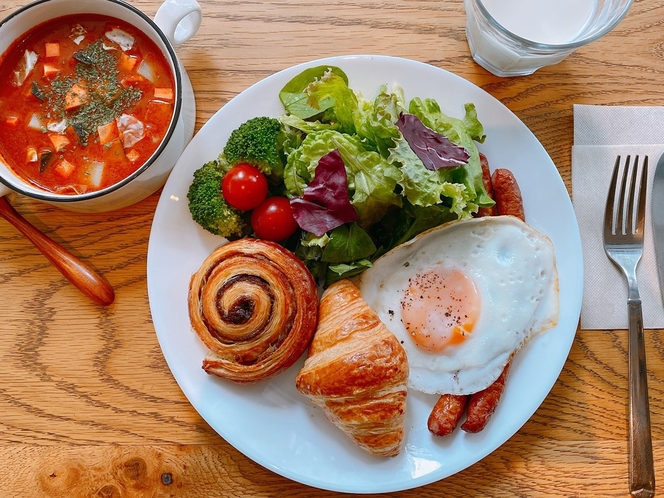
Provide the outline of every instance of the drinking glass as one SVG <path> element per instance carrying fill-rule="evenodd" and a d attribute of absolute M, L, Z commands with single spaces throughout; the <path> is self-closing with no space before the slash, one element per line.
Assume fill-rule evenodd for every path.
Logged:
<path fill-rule="evenodd" d="M 632 4 L 632 0 L 464 0 L 467 18 L 466 35 L 472 57 L 480 65 L 495 75 L 504 77 L 528 75 L 542 67 L 559 63 L 577 49 L 598 39 L 610 32 L 624 17 Z"/>

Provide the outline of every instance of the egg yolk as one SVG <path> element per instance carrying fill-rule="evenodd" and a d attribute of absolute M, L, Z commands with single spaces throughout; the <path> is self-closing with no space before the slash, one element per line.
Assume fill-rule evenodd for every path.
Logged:
<path fill-rule="evenodd" d="M 479 316 L 481 308 L 481 299 L 473 280 L 457 268 L 434 267 L 409 279 L 409 286 L 404 293 L 401 304 L 402 322 L 415 343 L 429 352 L 439 353 L 449 346 L 459 345 L 465 341 L 468 334 L 472 333 Z"/>

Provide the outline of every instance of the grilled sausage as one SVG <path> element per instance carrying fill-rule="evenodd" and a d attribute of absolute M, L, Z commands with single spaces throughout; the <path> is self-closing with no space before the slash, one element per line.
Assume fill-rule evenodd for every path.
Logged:
<path fill-rule="evenodd" d="M 521 193 L 520 189 L 512 172 L 506 169 L 496 169 L 491 176 L 494 199 L 496 203 L 497 214 L 502 215 L 511 215 L 519 218 L 525 222 L 525 215 Z"/>
<path fill-rule="evenodd" d="M 438 436 L 443 436 L 451 434 L 464 414 L 468 399 L 468 395 L 463 395 L 443 394 L 436 403 L 428 419 L 428 428 L 431 433 Z"/>
<path fill-rule="evenodd" d="M 504 389 L 506 379 L 511 363 L 512 362 L 508 362 L 501 374 L 489 387 L 470 396 L 467 407 L 467 416 L 460 428 L 466 432 L 473 433 L 481 431 L 486 425 L 493 414 Z"/>

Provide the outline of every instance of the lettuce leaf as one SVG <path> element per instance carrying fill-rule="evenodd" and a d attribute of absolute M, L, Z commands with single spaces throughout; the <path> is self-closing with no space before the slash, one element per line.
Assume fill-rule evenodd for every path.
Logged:
<path fill-rule="evenodd" d="M 330 96 L 328 99 L 322 98 L 319 94 L 314 106 L 310 104 L 307 89 L 312 82 L 322 78 L 327 74 L 333 74 L 337 76 L 347 85 L 348 79 L 345 73 L 340 68 L 332 66 L 317 66 L 305 70 L 288 82 L 279 93 L 279 97 L 287 112 L 302 119 L 308 119 L 321 114 L 328 109 L 334 106 L 335 100 Z"/>
<path fill-rule="evenodd" d="M 477 118 L 475 106 L 471 103 L 465 104 L 465 115 L 463 120 L 451 117 L 442 112 L 437 102 L 432 99 L 423 99 L 416 97 L 411 100 L 409 106 L 409 112 L 417 116 L 425 126 L 445 136 L 452 142 L 466 149 L 470 156 L 466 165 L 462 168 L 458 168 L 455 180 L 465 185 L 468 190 L 468 198 L 477 200 L 473 203 L 483 207 L 493 206 L 494 202 L 488 195 L 485 189 L 482 178 L 482 171 L 479 156 L 479 151 L 475 142 L 483 142 L 485 137 L 483 127 Z"/>
<path fill-rule="evenodd" d="M 445 136 L 432 130 L 424 125 L 415 115 L 407 113 L 402 113 L 396 124 L 403 137 L 428 170 L 436 171 L 442 168 L 454 168 L 466 165 L 470 156 L 463 147 L 453 143 Z"/>
<path fill-rule="evenodd" d="M 286 186 L 292 195 L 302 195 L 306 186 L 313 177 L 320 158 L 337 148 L 345 165 L 348 179 L 348 186 L 351 202 L 358 215 L 358 222 L 362 227 L 366 228 L 381 219 L 391 206 L 401 207 L 401 196 L 395 192 L 396 185 L 401 176 L 399 169 L 376 152 L 365 149 L 359 137 L 330 130 L 311 133 L 305 138 L 301 146 L 288 157 L 284 175 Z"/>
<path fill-rule="evenodd" d="M 342 132 L 351 134 L 355 132 L 354 118 L 358 105 L 356 94 L 348 86 L 348 78 L 342 70 L 336 67 L 320 66 L 308 69 L 290 81 L 282 90 L 279 95 L 282 102 L 287 112 L 305 120 L 317 116 L 322 123 L 337 123 Z"/>
<path fill-rule="evenodd" d="M 348 86 L 346 79 L 331 71 L 324 74 L 323 78 L 315 80 L 307 87 L 308 103 L 314 107 L 321 107 L 332 100 L 333 105 L 329 107 L 327 112 L 324 118 L 325 122 L 337 122 L 342 133 L 355 134 L 355 123 L 354 119 L 358 106 L 358 101 L 356 95 Z"/>
<path fill-rule="evenodd" d="M 335 282 L 344 278 L 351 278 L 361 273 L 372 266 L 371 260 L 363 259 L 362 260 L 332 265 L 332 264 L 328 266 L 325 281 L 327 286 Z"/>
<path fill-rule="evenodd" d="M 306 134 L 312 133 L 318 131 L 326 130 L 330 129 L 339 131 L 341 127 L 336 123 L 323 123 L 319 121 L 308 121 L 292 114 L 280 116 L 279 121 L 288 129 L 293 129 L 298 130 Z"/>
<path fill-rule="evenodd" d="M 344 263 L 369 258 L 376 252 L 376 247 L 370 236 L 360 227 L 355 223 L 350 223 L 337 227 L 329 234 L 330 240 L 324 248 L 321 260 L 328 263 Z"/>
<path fill-rule="evenodd" d="M 400 115 L 406 111 L 402 87 L 395 85 L 391 91 L 387 91 L 387 85 L 382 85 L 373 103 L 358 96 L 359 103 L 356 118 L 356 130 L 366 147 L 375 150 L 384 157 L 388 157 L 390 148 L 394 147 L 395 142 L 401 135 L 396 125 Z"/>
<path fill-rule="evenodd" d="M 337 150 L 333 150 L 319 160 L 313 180 L 305 187 L 303 195 L 291 199 L 290 204 L 293 210 L 294 217 L 300 228 L 317 236 L 321 236 L 345 223 L 356 220 L 358 216 L 350 202 L 348 195 L 347 176 L 342 158 Z"/>

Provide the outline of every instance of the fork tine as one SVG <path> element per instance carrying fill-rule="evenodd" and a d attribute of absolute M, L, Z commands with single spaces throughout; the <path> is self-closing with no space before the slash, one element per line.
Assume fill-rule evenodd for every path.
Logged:
<path fill-rule="evenodd" d="M 626 159 L 619 191 L 619 203 L 617 209 L 617 213 L 616 228 L 615 232 L 621 235 L 628 233 L 627 228 L 631 223 L 629 216 L 628 204 L 625 199 L 626 195 L 627 179 L 631 161 L 631 157 L 629 154 Z"/>
<path fill-rule="evenodd" d="M 634 222 L 636 213 L 638 215 L 636 202 L 637 198 L 637 176 L 639 165 L 639 155 L 635 156 L 633 166 L 631 172 L 631 178 L 629 186 L 629 197 L 625 206 L 627 214 L 625 230 L 625 234 L 631 234 L 635 233 L 635 227 Z M 627 176 L 627 170 L 624 175 Z"/>
<path fill-rule="evenodd" d="M 617 156 L 610 185 L 606 203 L 604 224 L 605 230 L 610 227 L 611 233 L 615 233 L 615 224 L 614 222 L 615 218 L 614 213 L 615 211 L 614 206 L 616 191 L 617 181 L 620 163 L 620 156 Z"/>
<path fill-rule="evenodd" d="M 644 229 L 645 219 L 645 211 L 646 197 L 648 173 L 648 156 L 645 156 L 643 160 L 643 166 L 641 174 L 641 179 L 640 183 L 639 196 L 637 222 L 635 230 L 636 233 L 642 234 Z"/>
<path fill-rule="evenodd" d="M 627 236 L 636 235 L 642 238 L 645 221 L 645 210 L 648 170 L 648 156 L 629 156 L 625 157 L 624 165 L 621 173 L 621 156 L 617 157 L 615 163 L 606 203 L 604 223 L 605 230 L 615 236 Z M 639 169 L 640 161 L 643 165 Z"/>

